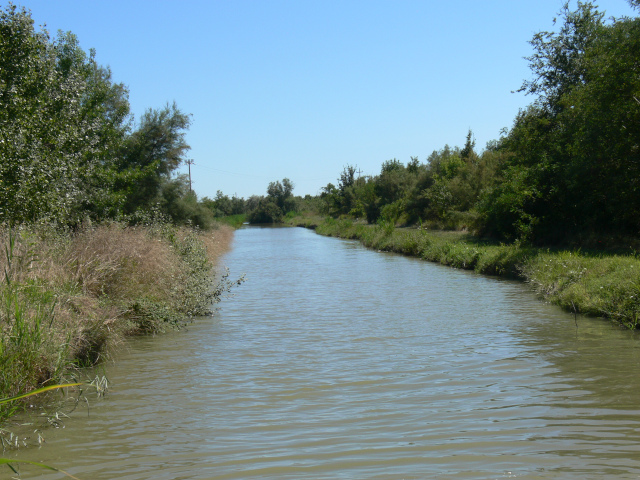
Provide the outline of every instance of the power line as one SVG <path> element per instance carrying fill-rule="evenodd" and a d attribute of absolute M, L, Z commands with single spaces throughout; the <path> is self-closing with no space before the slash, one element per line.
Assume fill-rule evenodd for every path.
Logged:
<path fill-rule="evenodd" d="M 199 164 L 199 168 L 211 171 L 218 172 L 241 177 L 248 177 L 269 180 L 274 180 L 274 176 L 262 175 L 258 175 L 243 173 L 233 172 L 225 170 L 212 167 L 206 166 Z M 310 178 L 298 179 L 295 181 L 323 181 L 326 177 Z"/>
<path fill-rule="evenodd" d="M 267 176 L 242 173 L 233 172 L 215 168 L 201 165 L 199 166 L 204 169 L 227 174 L 232 175 L 244 177 L 263 178 L 268 178 Z"/>

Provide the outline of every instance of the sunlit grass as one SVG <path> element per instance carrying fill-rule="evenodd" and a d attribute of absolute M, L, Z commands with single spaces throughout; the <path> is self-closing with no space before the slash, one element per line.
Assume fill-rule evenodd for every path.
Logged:
<path fill-rule="evenodd" d="M 310 217 L 296 217 L 289 224 L 314 228 L 319 234 L 359 240 L 366 246 L 373 249 L 399 253 L 463 269 L 473 270 L 479 273 L 525 280 L 546 300 L 556 304 L 570 312 L 609 318 L 629 328 L 640 328 L 640 259 L 632 253 L 625 255 L 536 248 L 518 244 L 497 244 L 474 237 L 465 232 L 440 231 L 409 228 L 387 228 L 383 225 L 368 225 L 348 219 L 341 219 Z"/>
<path fill-rule="evenodd" d="M 247 214 L 237 214 L 235 215 L 225 216 L 216 218 L 217 222 L 228 225 L 236 229 L 241 227 L 247 220 Z"/>

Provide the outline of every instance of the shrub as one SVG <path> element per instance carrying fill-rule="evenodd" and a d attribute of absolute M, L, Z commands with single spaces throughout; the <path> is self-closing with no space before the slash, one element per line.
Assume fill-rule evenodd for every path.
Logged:
<path fill-rule="evenodd" d="M 191 316 L 209 313 L 221 296 L 240 280 L 231 282 L 227 273 L 216 279 L 213 269 L 216 259 L 231 241 L 234 229 L 224 225 L 208 233 L 161 223 L 134 227 L 113 223 L 97 226 L 87 225 L 74 232 L 57 230 L 46 225 L 38 228 L 0 228 L 0 242 L 4 247 L 4 255 L 0 256 L 0 386 L 0 398 L 12 396 L 38 387 L 60 382 L 75 368 L 96 363 L 109 354 L 125 335 L 148 332 L 157 332 L 183 325 Z"/>

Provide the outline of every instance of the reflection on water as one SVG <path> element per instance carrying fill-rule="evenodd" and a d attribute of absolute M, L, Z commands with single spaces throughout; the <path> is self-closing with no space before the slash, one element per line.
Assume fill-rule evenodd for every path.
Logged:
<path fill-rule="evenodd" d="M 107 399 L 93 401 L 88 419 L 80 413 L 67 420 L 65 429 L 47 432 L 48 445 L 12 453 L 18 458 L 53 463 L 84 479 L 458 479 L 554 479 L 640 478 L 640 426 L 637 336 L 600 320 L 575 318 L 537 300 L 522 284 L 483 277 L 399 256 L 368 251 L 355 243 L 321 237 L 302 229 L 247 228 L 236 233 L 235 247 L 225 260 L 235 276 L 246 272 L 247 281 L 213 319 L 204 319 L 183 332 L 134 341 L 116 365 L 107 367 L 112 389 Z"/>

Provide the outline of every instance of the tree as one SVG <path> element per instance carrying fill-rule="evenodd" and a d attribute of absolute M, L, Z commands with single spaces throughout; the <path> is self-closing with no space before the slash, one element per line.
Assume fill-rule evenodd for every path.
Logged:
<path fill-rule="evenodd" d="M 114 172 L 119 151 L 124 140 L 130 132 L 132 120 L 128 98 L 128 89 L 121 83 L 113 83 L 111 71 L 97 64 L 95 58 L 95 51 L 91 50 L 89 56 L 80 48 L 77 37 L 70 32 L 60 32 L 55 45 L 58 72 L 65 78 L 74 79 L 82 86 L 75 91 L 78 109 L 66 123 L 66 133 L 70 132 L 72 123 L 76 126 L 75 135 L 69 138 L 65 145 L 69 153 L 78 155 L 78 177 L 80 181 L 79 194 L 74 207 L 74 214 L 77 220 L 89 214 L 98 219 L 112 217 L 118 213 L 121 205 L 121 198 L 114 190 Z"/>
<path fill-rule="evenodd" d="M 55 127 L 53 120 L 54 115 L 51 95 L 59 96 L 56 87 L 55 57 L 46 32 L 36 32 L 30 14 L 23 8 L 19 10 L 14 4 L 0 14 L 0 203 L 0 220 L 17 221 L 35 220 L 44 216 L 64 213 L 68 206 L 63 200 L 71 186 L 63 181 L 64 160 L 55 152 L 56 146 L 52 141 L 51 129 Z"/>
<path fill-rule="evenodd" d="M 72 32 L 61 32 L 54 41 L 45 30 L 35 31 L 29 10 L 11 5 L 0 11 L 0 222 L 28 222 L 45 221 L 74 226 L 88 216 L 95 219 L 114 218 L 159 206 L 176 209 L 178 193 L 185 200 L 180 180 L 172 177 L 189 147 L 184 138 L 191 119 L 173 104 L 159 110 L 147 110 L 134 130 L 130 113 L 127 88 L 122 84 L 113 82 L 110 70 L 97 64 L 94 50 L 87 53 L 81 49 L 77 38 Z M 193 208 L 185 203 L 180 210 L 193 217 Z"/>
<path fill-rule="evenodd" d="M 159 211 L 167 218 L 177 225 L 190 225 L 199 227 L 203 229 L 209 229 L 213 223 L 214 219 L 214 214 L 207 206 L 205 202 L 198 202 L 197 194 L 189 189 L 189 180 L 187 175 L 182 174 L 170 179 L 164 179 L 161 184 L 160 192 L 158 196 L 156 205 Z"/>
<path fill-rule="evenodd" d="M 256 207 L 249 213 L 248 218 L 251 223 L 276 223 L 281 222 L 284 215 L 291 211 L 295 211 L 295 201 L 292 195 L 294 185 L 288 178 L 284 178 L 281 183 L 280 181 L 270 182 L 267 189 L 267 196 L 259 199 Z"/>
<path fill-rule="evenodd" d="M 246 202 L 243 197 L 238 197 L 235 193 L 231 199 L 231 215 L 235 215 L 242 214 L 246 212 Z"/>
<path fill-rule="evenodd" d="M 46 31 L 36 32 L 29 11 L 11 5 L 0 13 L 0 198 L 0 220 L 23 221 L 50 220 L 63 223 L 77 223 L 90 205 L 98 205 L 105 193 L 103 174 L 128 128 L 129 107 L 126 88 L 112 83 L 109 71 L 97 65 L 94 53 L 88 56 L 80 48 L 76 37 L 70 33 L 60 33 L 56 41 L 51 41 Z"/>
<path fill-rule="evenodd" d="M 357 167 L 352 165 L 347 165 L 343 170 L 338 181 L 338 188 L 341 193 L 344 193 L 348 188 L 353 186 L 355 182 L 355 175 Z"/>
<path fill-rule="evenodd" d="M 585 55 L 585 83 L 567 94 L 563 100 L 567 107 L 559 118 L 562 124 L 567 154 L 562 166 L 562 177 L 566 178 L 567 190 L 570 195 L 576 221 L 584 230 L 618 232 L 634 235 L 640 232 L 640 67 L 637 53 L 640 49 L 640 18 L 617 21 L 604 30 Z"/>
<path fill-rule="evenodd" d="M 283 213 L 280 207 L 275 202 L 273 198 L 269 197 L 262 197 L 259 201 L 255 209 L 249 213 L 248 218 L 250 223 L 278 223 L 282 221 Z"/>
<path fill-rule="evenodd" d="M 296 207 L 291 203 L 294 184 L 287 178 L 283 178 L 282 183 L 279 181 L 271 182 L 268 187 L 267 192 L 268 196 L 281 210 L 285 214 Z"/>
<path fill-rule="evenodd" d="M 586 66 L 584 60 L 585 53 L 596 40 L 603 26 L 604 14 L 598 11 L 596 7 L 590 3 L 578 1 L 576 11 L 570 11 L 568 0 L 564 5 L 559 15 L 564 21 L 559 33 L 543 31 L 536 33 L 530 43 L 534 49 L 534 54 L 527 58 L 534 76 L 533 80 L 525 80 L 519 90 L 531 94 L 538 95 L 537 102 L 546 109 L 555 113 L 561 108 L 560 99 L 574 87 L 585 82 Z"/>
<path fill-rule="evenodd" d="M 332 215 L 336 213 L 340 210 L 340 193 L 336 186 L 329 182 L 326 186 L 321 188 L 321 192 L 320 197 L 321 198 L 323 207 L 322 208 L 323 212 Z"/>
<path fill-rule="evenodd" d="M 419 174 L 420 164 L 419 160 L 417 156 L 410 156 L 410 161 L 407 165 L 407 169 L 409 173 L 414 174 Z"/>
<path fill-rule="evenodd" d="M 383 162 L 381 169 L 381 174 L 388 173 L 395 171 L 401 170 L 405 167 L 404 166 L 401 161 L 394 158 Z"/>
<path fill-rule="evenodd" d="M 143 114 L 138 127 L 124 142 L 121 159 L 118 166 L 119 188 L 125 192 L 125 198 L 124 209 L 125 213 L 132 213 L 139 209 L 149 208 L 155 202 L 163 181 L 170 178 L 172 174 L 185 159 L 186 153 L 190 148 L 185 139 L 186 131 L 190 124 L 190 116 L 180 111 L 175 103 L 158 110 L 149 109 Z"/>
<path fill-rule="evenodd" d="M 504 183 L 486 192 L 480 207 L 483 231 L 507 238 L 521 238 L 544 243 L 578 242 L 604 235 L 637 235 L 640 230 L 640 155 L 638 147 L 640 132 L 640 72 L 637 53 L 640 49 L 640 20 L 624 18 L 605 24 L 601 13 L 591 4 L 579 2 L 577 10 L 570 13 L 566 4 L 563 13 L 564 24 L 558 34 L 540 33 L 533 38 L 536 54 L 530 59 L 535 78 L 523 84 L 524 91 L 540 95 L 534 104 L 519 114 L 511 130 L 499 147 L 510 153 L 501 173 Z"/>
<path fill-rule="evenodd" d="M 475 147 L 475 140 L 472 132 L 470 128 L 469 130 L 466 139 L 465 145 L 460 152 L 460 157 L 464 160 L 469 160 L 475 153 L 474 149 Z"/>

